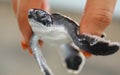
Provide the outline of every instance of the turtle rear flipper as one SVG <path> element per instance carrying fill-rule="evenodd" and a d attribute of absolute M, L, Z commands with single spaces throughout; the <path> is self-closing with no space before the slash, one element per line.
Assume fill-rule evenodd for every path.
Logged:
<path fill-rule="evenodd" d="M 65 63 L 66 68 L 67 66 L 68 72 L 73 73 L 79 73 L 83 67 L 85 63 L 85 59 L 84 55 L 71 45 L 69 44 L 65 44 L 61 46 L 62 50 L 61 52 L 62 52 L 63 59 Z"/>

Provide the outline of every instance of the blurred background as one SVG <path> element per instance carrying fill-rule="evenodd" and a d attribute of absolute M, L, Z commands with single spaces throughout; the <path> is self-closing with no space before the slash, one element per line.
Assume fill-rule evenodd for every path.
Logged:
<path fill-rule="evenodd" d="M 37 64 L 33 57 L 28 54 L 28 52 L 22 50 L 21 46 L 20 45 L 20 35 L 18 26 L 17 21 L 13 12 L 10 0 L 0 0 L 0 75 L 42 75 L 40 69 L 39 69 Z M 83 69 L 78 75 L 120 75 L 120 51 L 112 55 L 103 57 L 104 56 L 94 56 L 91 58 L 87 59 L 86 63 Z M 51 6 L 51 12 L 59 12 L 70 17 L 79 23 L 81 17 L 85 4 L 86 0 L 49 0 L 49 2 Z M 59 53 L 58 52 L 59 49 L 55 47 L 50 47 L 50 46 L 46 44 L 47 45 L 43 47 L 44 50 L 43 51 L 45 57 L 48 62 L 49 65 L 54 73 L 54 75 L 71 75 L 73 74 L 68 74 L 66 70 L 62 65 L 62 64 Z M 107 36 L 107 38 L 113 40 L 111 41 L 116 41 L 120 42 L 120 4 L 120 0 L 118 0 L 115 10 L 115 12 L 111 24 L 105 32 L 106 32 Z M 47 49 L 46 47 L 47 46 Z"/>

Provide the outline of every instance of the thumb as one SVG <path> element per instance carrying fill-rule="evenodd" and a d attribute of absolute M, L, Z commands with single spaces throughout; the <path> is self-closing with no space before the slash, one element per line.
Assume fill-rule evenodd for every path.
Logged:
<path fill-rule="evenodd" d="M 80 25 L 81 25 L 80 28 L 80 33 L 87 33 L 96 35 L 101 36 L 101 35 L 108 26 L 110 23 L 112 19 L 112 15 L 115 7 L 116 1 L 117 0 L 87 0 L 87 1 L 84 13 L 81 20 Z"/>

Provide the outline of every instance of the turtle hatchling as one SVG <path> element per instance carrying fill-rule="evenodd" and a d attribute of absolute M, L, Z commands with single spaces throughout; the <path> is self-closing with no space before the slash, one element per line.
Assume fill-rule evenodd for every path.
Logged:
<path fill-rule="evenodd" d="M 66 68 L 74 73 L 76 73 L 80 72 L 82 68 L 85 63 L 85 56 L 82 52 L 81 49 L 93 55 L 99 55 L 103 56 L 112 54 L 118 51 L 120 46 L 119 43 L 115 42 L 111 42 L 106 40 L 103 34 L 101 37 L 94 35 L 83 33 L 81 34 L 79 33 L 80 29 L 79 30 L 80 26 L 76 22 L 69 18 L 60 14 L 56 13 L 51 14 L 46 12 L 46 11 L 39 9 L 30 9 L 28 12 L 28 21 L 32 29 L 33 33 L 32 38 L 31 36 L 30 44 L 33 54 L 35 57 L 43 74 L 46 75 L 53 75 L 50 68 L 49 68 L 45 59 L 43 55 L 42 54 L 41 49 L 38 44 L 38 40 L 42 40 L 44 42 L 49 44 L 49 45 L 53 44 L 52 45 L 56 46 L 61 49 L 61 55 L 65 64 Z"/>

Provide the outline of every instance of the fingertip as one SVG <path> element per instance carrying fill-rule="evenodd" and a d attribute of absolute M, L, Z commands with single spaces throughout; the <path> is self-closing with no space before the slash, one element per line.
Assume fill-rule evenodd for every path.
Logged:
<path fill-rule="evenodd" d="M 30 47 L 28 50 L 30 55 L 33 55 L 32 49 Z"/>
<path fill-rule="evenodd" d="M 32 55 L 33 55 L 32 49 L 27 47 L 29 46 L 23 41 L 21 41 L 21 45 L 23 49 L 24 50 L 28 50 L 29 54 Z"/>
<path fill-rule="evenodd" d="M 38 40 L 40 41 L 38 42 L 41 48 L 43 45 L 43 41 L 42 40 Z"/>
<path fill-rule="evenodd" d="M 83 50 L 81 50 L 83 54 L 86 58 L 89 58 L 93 55 L 92 54 Z"/>
<path fill-rule="evenodd" d="M 17 0 L 11 0 L 14 13 L 15 13 L 16 16 L 17 14 Z"/>
<path fill-rule="evenodd" d="M 21 45 L 23 49 L 23 50 L 27 50 L 28 46 L 24 41 L 21 41 Z"/>
<path fill-rule="evenodd" d="M 50 7 L 48 1 L 49 0 L 43 0 L 42 5 L 41 3 L 41 8 L 47 12 L 49 13 L 50 9 Z"/>

